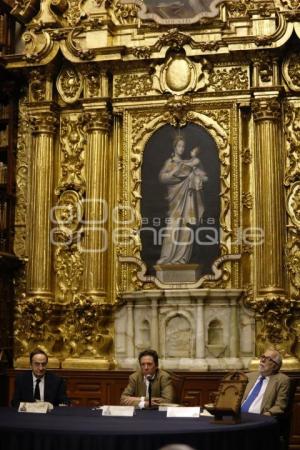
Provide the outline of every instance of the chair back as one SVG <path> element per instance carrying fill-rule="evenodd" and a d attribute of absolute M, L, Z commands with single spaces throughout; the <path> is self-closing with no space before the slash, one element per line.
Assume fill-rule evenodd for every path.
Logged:
<path fill-rule="evenodd" d="M 182 400 L 183 394 L 184 378 L 178 375 L 171 371 L 167 371 L 167 372 L 170 376 L 172 380 L 172 382 L 174 393 L 174 402 L 178 404 L 181 404 L 183 399 Z"/>
<path fill-rule="evenodd" d="M 297 387 L 297 379 L 290 378 L 290 385 L 287 408 L 283 416 L 283 417 L 280 418 L 279 422 L 280 428 L 280 432 L 282 444 L 282 449 L 287 450 L 289 446 L 289 440 L 291 427 L 293 408 L 293 403 L 294 397 Z"/>

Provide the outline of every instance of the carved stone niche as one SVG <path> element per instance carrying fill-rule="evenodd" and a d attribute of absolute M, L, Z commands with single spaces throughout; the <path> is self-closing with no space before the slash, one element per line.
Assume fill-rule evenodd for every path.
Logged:
<path fill-rule="evenodd" d="M 251 341 L 250 349 L 254 347 L 255 337 L 254 333 L 253 318 L 240 306 L 241 290 L 235 289 L 195 289 L 191 290 L 161 290 L 143 291 L 127 293 L 122 295 L 123 305 L 117 312 L 115 316 L 115 357 L 119 368 L 136 368 L 138 363 L 137 359 L 139 352 L 147 348 L 153 348 L 158 351 L 160 359 L 160 367 L 167 369 L 192 370 L 241 369 L 247 367 L 250 354 L 249 349 L 245 351 L 245 342 Z"/>

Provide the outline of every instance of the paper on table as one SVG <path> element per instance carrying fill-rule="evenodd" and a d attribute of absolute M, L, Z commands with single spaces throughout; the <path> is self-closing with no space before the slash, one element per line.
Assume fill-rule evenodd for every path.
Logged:
<path fill-rule="evenodd" d="M 199 414 L 202 416 L 207 416 L 211 417 L 214 416 L 205 409 L 203 409 L 203 411 Z"/>
<path fill-rule="evenodd" d="M 200 407 L 169 407 L 167 410 L 167 417 L 189 417 L 193 418 L 201 416 L 200 415 Z"/>
<path fill-rule="evenodd" d="M 46 402 L 39 401 L 35 402 L 21 402 L 18 409 L 18 412 L 22 412 L 22 413 L 26 412 L 31 413 L 46 413 L 51 410 L 53 409 L 53 405 L 49 402 Z"/>
<path fill-rule="evenodd" d="M 102 416 L 123 416 L 132 417 L 135 409 L 134 406 L 117 406 L 106 405 L 102 406 Z"/>

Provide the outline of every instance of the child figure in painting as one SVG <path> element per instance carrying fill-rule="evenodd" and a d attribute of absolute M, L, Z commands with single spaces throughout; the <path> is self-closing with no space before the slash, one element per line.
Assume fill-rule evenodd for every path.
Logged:
<path fill-rule="evenodd" d="M 190 152 L 191 158 L 188 160 L 183 160 L 182 166 L 186 166 L 190 170 L 189 179 L 189 190 L 194 190 L 198 191 L 202 189 L 204 182 L 208 180 L 207 176 L 203 169 L 202 164 L 198 156 L 199 156 L 200 151 L 199 147 L 194 147 Z"/>

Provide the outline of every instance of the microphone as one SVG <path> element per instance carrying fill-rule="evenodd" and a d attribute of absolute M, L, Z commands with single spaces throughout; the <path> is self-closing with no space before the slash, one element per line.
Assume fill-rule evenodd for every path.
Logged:
<path fill-rule="evenodd" d="M 146 374 L 146 379 L 147 379 L 149 383 L 148 388 L 149 405 L 149 408 L 151 408 L 152 404 L 151 405 L 152 397 L 152 383 L 153 379 L 152 375 L 148 374 L 147 376 Z"/>

